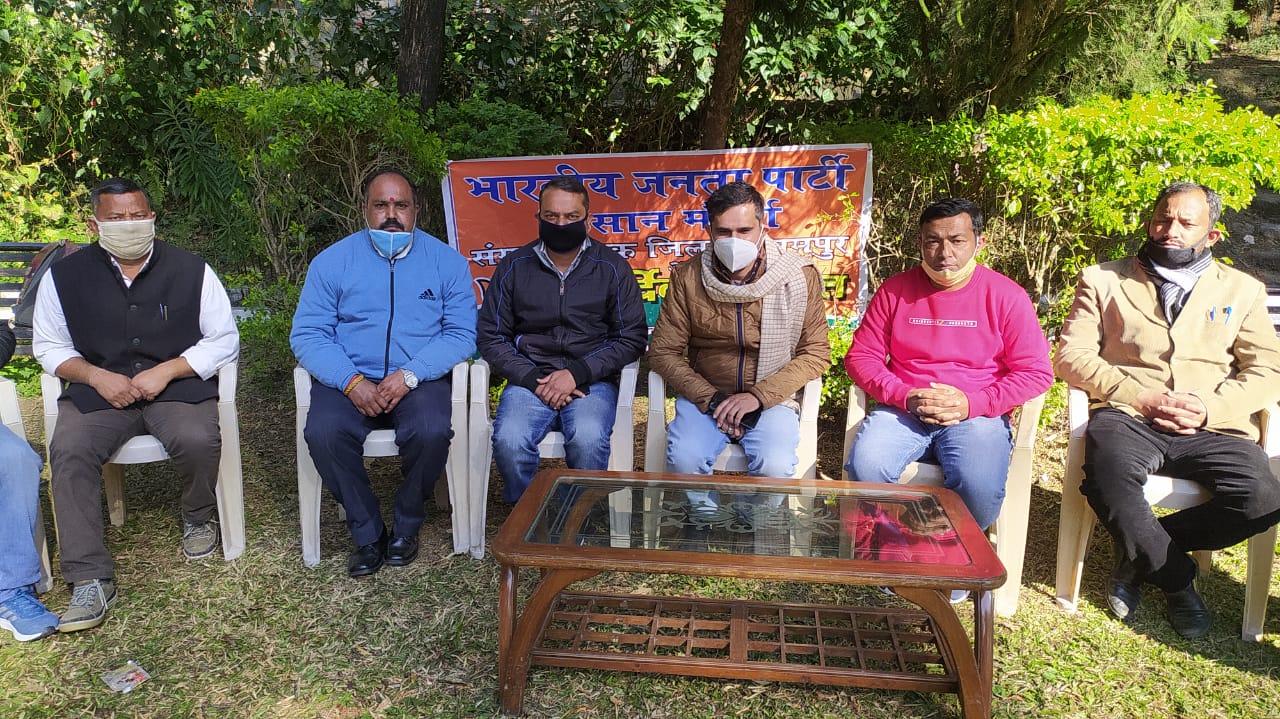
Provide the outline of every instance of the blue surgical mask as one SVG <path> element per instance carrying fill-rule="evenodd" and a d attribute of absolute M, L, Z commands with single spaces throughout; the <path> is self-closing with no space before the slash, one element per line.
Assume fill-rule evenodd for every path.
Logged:
<path fill-rule="evenodd" d="M 368 231 L 371 242 L 376 251 L 385 258 L 390 259 L 394 258 L 410 245 L 413 235 L 412 231 L 408 232 L 393 232 L 369 228 Z"/>

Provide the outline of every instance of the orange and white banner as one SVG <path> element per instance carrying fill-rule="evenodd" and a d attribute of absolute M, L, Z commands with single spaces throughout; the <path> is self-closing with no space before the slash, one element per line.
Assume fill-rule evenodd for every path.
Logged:
<path fill-rule="evenodd" d="M 870 227 L 871 195 L 871 147 L 861 145 L 803 146 L 708 151 L 482 159 L 450 162 L 444 184 L 449 243 L 470 261 L 477 292 L 481 297 L 498 262 L 507 254 L 537 238 L 538 193 L 545 182 L 561 175 L 575 176 L 587 187 L 590 201 L 589 236 L 609 246 L 631 263 L 653 321 L 655 308 L 664 296 L 672 267 L 703 249 L 709 241 L 704 201 L 719 185 L 742 180 L 755 186 L 765 198 L 765 233 L 787 248 L 810 257 L 822 273 L 829 315 L 854 315 L 865 302 L 865 271 L 860 260 Z"/>

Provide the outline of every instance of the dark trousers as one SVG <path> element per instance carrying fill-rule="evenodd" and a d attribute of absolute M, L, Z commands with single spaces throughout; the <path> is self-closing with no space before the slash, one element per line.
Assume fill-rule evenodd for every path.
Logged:
<path fill-rule="evenodd" d="M 198 524 L 212 520 L 216 509 L 216 485 L 222 447 L 215 399 L 193 404 L 178 402 L 142 402 L 125 409 L 110 408 L 82 414 L 69 399 L 58 401 L 58 418 L 50 444 L 51 483 L 63 579 L 70 582 L 113 578 L 113 562 L 105 542 L 102 505 L 102 469 L 108 458 L 130 439 L 139 434 L 151 434 L 157 438 L 169 454 L 182 481 L 181 510 L 185 521 Z"/>
<path fill-rule="evenodd" d="M 1147 581 L 1168 592 L 1185 588 L 1195 576 L 1196 564 L 1187 553 L 1198 550 L 1218 550 L 1238 543 L 1280 521 L 1280 484 L 1271 472 L 1266 455 L 1256 443 L 1204 430 L 1188 436 L 1161 432 L 1121 411 L 1109 408 L 1096 411 L 1090 418 L 1086 434 L 1084 477 L 1081 488 L 1097 516 L 1139 571 L 1148 572 Z M 1215 494 L 1211 501 L 1157 519 L 1142 493 L 1147 474 L 1160 474 L 1197 482 Z"/>
<path fill-rule="evenodd" d="M 359 546 L 376 542 L 385 528 L 377 496 L 373 493 L 363 460 L 363 444 L 369 433 L 375 429 L 394 428 L 401 461 L 402 482 L 396 496 L 392 534 L 397 537 L 416 536 L 425 518 L 426 502 L 446 464 L 452 432 L 450 412 L 451 389 L 450 374 L 433 381 L 421 381 L 417 388 L 407 393 L 391 412 L 373 418 L 362 415 L 341 391 L 316 382 L 312 384 L 311 403 L 303 435 L 323 484 L 344 508 L 354 543 Z"/>

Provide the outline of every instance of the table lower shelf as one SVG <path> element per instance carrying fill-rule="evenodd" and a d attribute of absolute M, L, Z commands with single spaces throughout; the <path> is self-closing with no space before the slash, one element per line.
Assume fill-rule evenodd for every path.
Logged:
<path fill-rule="evenodd" d="M 934 621 L 923 611 L 892 607 L 854 607 L 564 592 L 557 597 L 531 652 L 531 663 L 535 665 L 675 674 L 705 677 L 754 679 L 875 688 L 946 692 L 958 692 L 959 676 L 942 645 Z"/>

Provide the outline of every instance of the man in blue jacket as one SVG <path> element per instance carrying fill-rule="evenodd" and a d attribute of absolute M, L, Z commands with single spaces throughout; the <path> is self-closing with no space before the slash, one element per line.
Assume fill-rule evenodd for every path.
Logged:
<path fill-rule="evenodd" d="M 566 443 L 566 463 L 574 469 L 607 469 L 610 452 L 610 439 L 615 418 L 619 371 L 643 353 L 648 331 L 638 284 L 628 263 L 608 246 L 587 237 L 588 192 L 578 179 L 567 176 L 548 181 L 539 193 L 539 238 L 502 258 L 487 289 L 478 322 L 477 343 L 482 356 L 508 383 L 499 402 L 493 436 L 494 457 L 504 483 L 503 500 L 514 504 L 529 485 L 539 463 L 538 445 L 549 431 L 562 430 Z"/>
<path fill-rule="evenodd" d="M 300 363 L 315 379 L 304 437 L 322 481 L 346 511 L 355 547 L 348 560 L 348 574 L 353 577 L 375 574 L 384 563 L 396 566 L 411 563 L 418 554 L 418 532 L 425 518 L 425 503 L 446 462 L 452 432 L 450 420 L 450 369 L 475 351 L 475 298 L 466 259 L 438 239 L 416 228 L 418 208 L 417 186 L 398 168 L 374 170 L 361 185 L 367 226 L 321 252 L 310 265 L 293 323 L 290 344 Z M 363 442 L 372 429 L 394 428 L 402 463 L 402 483 L 397 495 L 389 534 L 363 464 Z"/>

